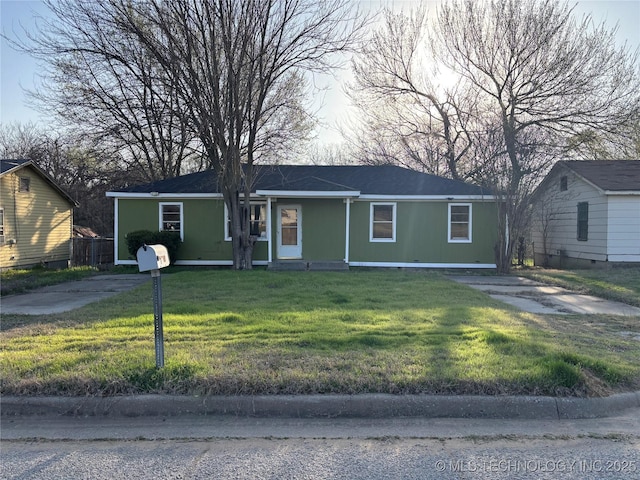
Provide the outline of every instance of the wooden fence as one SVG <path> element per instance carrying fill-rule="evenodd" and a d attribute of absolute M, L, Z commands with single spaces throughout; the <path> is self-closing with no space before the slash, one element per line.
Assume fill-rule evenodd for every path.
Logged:
<path fill-rule="evenodd" d="M 114 264 L 114 240 L 110 238 L 73 238 L 73 251 L 72 266 L 105 266 Z"/>

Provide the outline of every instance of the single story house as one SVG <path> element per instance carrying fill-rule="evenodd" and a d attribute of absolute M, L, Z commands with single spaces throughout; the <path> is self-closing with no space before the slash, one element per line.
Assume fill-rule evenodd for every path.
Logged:
<path fill-rule="evenodd" d="M 602 266 L 613 264 L 625 264 L 640 263 L 640 160 L 618 160 L 614 161 L 561 161 L 556 163 L 534 193 L 534 212 L 533 233 L 535 265 L 575 267 Z"/>
<path fill-rule="evenodd" d="M 312 268 L 329 264 L 335 266 L 457 268 L 495 268 L 494 249 L 497 236 L 497 215 L 494 197 L 480 187 L 395 166 L 331 166 L 282 165 L 258 167 L 255 185 L 251 192 L 251 232 L 259 238 L 254 249 L 254 265 L 282 266 L 285 261 Z M 204 171 L 106 193 L 115 200 L 115 264 L 136 264 L 135 258 L 127 252 L 126 234 L 136 230 L 174 230 L 180 232 L 183 242 L 178 253 L 177 265 L 232 265 L 232 250 L 228 214 L 214 171 Z"/>
<path fill-rule="evenodd" d="M 73 209 L 78 204 L 65 192 L 40 168 L 32 160 L 0 160 L 0 268 L 22 268 L 37 265 L 43 265 L 51 267 L 68 267 L 72 252 Z"/>

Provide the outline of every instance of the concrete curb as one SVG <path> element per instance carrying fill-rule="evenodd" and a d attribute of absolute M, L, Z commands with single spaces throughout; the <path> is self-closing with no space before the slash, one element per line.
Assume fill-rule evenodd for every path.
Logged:
<path fill-rule="evenodd" d="M 601 418 L 615 415 L 632 408 L 640 408 L 640 391 L 599 398 L 567 398 L 524 396 L 469 396 L 406 395 L 372 394 L 357 395 L 207 396 L 140 395 L 107 397 L 1 397 L 0 402 L 1 416 L 31 415 L 136 417 L 143 416 L 214 415 L 230 415 L 246 417 L 313 418 L 380 418 L 403 417 L 446 418 L 559 419 Z"/>

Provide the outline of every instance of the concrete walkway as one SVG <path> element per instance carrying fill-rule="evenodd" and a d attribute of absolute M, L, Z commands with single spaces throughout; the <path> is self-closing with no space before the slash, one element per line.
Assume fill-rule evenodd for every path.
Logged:
<path fill-rule="evenodd" d="M 640 308 L 583 294 L 578 294 L 562 288 L 548 285 L 525 278 L 512 276 L 449 276 L 450 279 L 486 293 L 493 298 L 514 306 L 524 311 L 539 314 L 599 314 L 629 316 L 640 316 Z"/>
<path fill-rule="evenodd" d="M 0 313 L 5 314 L 42 315 L 66 312 L 81 307 L 90 303 L 110 297 L 129 290 L 151 280 L 150 274 L 121 274 L 116 275 L 97 275 L 77 281 L 67 282 L 38 289 L 22 294 L 3 296 L 0 301 Z"/>

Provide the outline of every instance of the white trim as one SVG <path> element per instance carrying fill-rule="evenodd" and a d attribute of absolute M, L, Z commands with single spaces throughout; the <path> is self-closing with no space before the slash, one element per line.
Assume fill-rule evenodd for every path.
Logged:
<path fill-rule="evenodd" d="M 224 236 L 225 234 L 224 241 L 228 242 L 232 241 L 232 237 L 228 236 L 229 228 L 229 217 L 228 208 L 226 202 L 224 204 Z M 268 221 L 269 214 L 267 212 L 267 218 L 265 221 L 267 222 L 266 227 L 265 237 L 258 237 L 256 241 L 268 241 L 269 230 L 269 226 Z M 268 203 L 270 202 L 265 203 L 264 200 L 250 200 L 250 206 L 257 205 L 265 205 L 266 208 L 268 208 Z M 245 205 L 241 205 L 242 209 Z"/>
<path fill-rule="evenodd" d="M 119 199 L 115 197 L 114 202 L 114 265 L 119 265 L 118 255 L 119 251 L 119 202 L 118 204 Z"/>
<path fill-rule="evenodd" d="M 429 201 L 475 201 L 479 200 L 494 201 L 498 199 L 493 195 L 396 195 L 362 194 L 358 191 L 337 191 L 333 192 L 321 191 L 297 191 L 275 190 L 259 190 L 251 194 L 251 198 L 275 197 L 322 198 L 352 198 L 365 201 L 375 200 L 384 201 L 414 201 L 418 200 Z M 176 199 L 180 198 L 191 199 L 207 198 L 222 199 L 224 194 L 218 193 L 159 193 L 155 195 L 151 193 L 125 192 L 106 192 L 107 197 L 130 199 Z M 607 191 L 607 195 L 640 195 L 638 191 L 623 192 Z"/>
<path fill-rule="evenodd" d="M 397 204 L 394 202 L 371 202 L 370 204 L 369 241 L 372 243 L 392 243 L 396 242 L 397 211 Z M 374 216 L 374 206 L 392 206 L 392 238 L 376 238 L 373 236 Z"/>
<path fill-rule="evenodd" d="M 234 261 L 230 260 L 178 260 L 173 264 L 180 266 L 232 266 Z M 115 263 L 117 265 L 137 265 L 137 261 L 133 260 L 121 260 Z M 252 264 L 258 266 L 267 266 L 268 262 L 264 260 L 254 260 Z"/>
<path fill-rule="evenodd" d="M 367 201 L 371 200 L 388 201 L 414 201 L 418 200 L 431 201 L 437 200 L 438 201 L 470 201 L 475 200 L 496 201 L 495 196 L 491 195 L 389 195 L 367 194 L 359 196 L 355 201 Z"/>
<path fill-rule="evenodd" d="M 605 193 L 603 194 L 610 196 L 615 196 L 619 195 L 624 196 L 639 196 L 640 194 L 640 190 L 622 191 L 612 191 L 608 190 L 603 192 Z"/>
<path fill-rule="evenodd" d="M 276 255 L 277 259 L 302 259 L 302 205 L 298 204 L 278 204 L 277 207 L 278 211 L 277 216 L 277 238 Z M 297 209 L 297 231 L 296 229 L 297 237 L 297 243 L 295 247 L 296 250 L 295 255 L 285 255 L 287 249 L 293 250 L 293 246 L 288 245 L 284 246 L 282 244 L 282 209 Z M 286 251 L 283 253 L 283 249 Z M 297 254 L 299 249 L 299 255 Z"/>
<path fill-rule="evenodd" d="M 165 231 L 163 227 L 163 206 L 179 206 L 180 222 L 180 237 L 181 241 L 184 241 L 184 225 L 185 221 L 183 207 L 183 202 L 158 202 L 158 231 Z M 167 230 L 168 231 L 172 230 Z"/>
<path fill-rule="evenodd" d="M 118 260 L 113 263 L 116 265 L 137 265 L 137 261 L 135 260 Z"/>
<path fill-rule="evenodd" d="M 481 269 L 493 269 L 497 268 L 496 264 L 466 263 L 429 263 L 407 262 L 349 262 L 349 266 L 358 267 L 373 267 L 396 268 L 459 268 L 470 269 L 474 268 Z"/>
<path fill-rule="evenodd" d="M 345 251 L 344 262 L 349 264 L 349 256 L 350 234 L 350 205 L 352 200 L 347 198 L 344 201 L 346 205 L 346 210 L 345 214 L 346 218 L 345 229 Z"/>
<path fill-rule="evenodd" d="M 272 263 L 273 258 L 273 254 L 272 250 L 273 246 L 272 231 L 272 198 L 268 196 L 267 201 L 267 238 L 268 246 L 267 244 L 268 252 L 268 264 Z"/>
<path fill-rule="evenodd" d="M 271 190 L 256 190 L 256 195 L 261 196 L 296 198 L 333 198 L 356 197 L 360 196 L 360 191 L 305 191 Z"/>
<path fill-rule="evenodd" d="M 448 203 L 448 220 L 447 224 L 448 226 L 448 230 L 447 237 L 448 243 L 472 243 L 472 203 Z M 468 238 L 455 238 L 455 239 L 451 237 L 451 207 L 455 206 L 465 206 L 469 208 L 468 212 L 469 216 L 468 223 Z"/>
<path fill-rule="evenodd" d="M 233 266 L 233 260 L 177 260 L 174 265 L 183 266 Z M 264 260 L 254 260 L 251 265 L 260 266 L 267 266 L 268 262 Z"/>
<path fill-rule="evenodd" d="M 107 197 L 130 199 L 183 199 L 181 198 L 190 199 L 209 198 L 222 199 L 224 194 L 218 193 L 160 193 L 156 194 L 148 193 L 118 192 L 106 192 Z"/>

